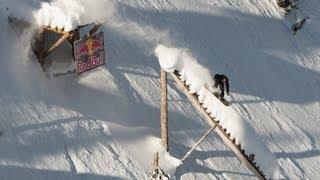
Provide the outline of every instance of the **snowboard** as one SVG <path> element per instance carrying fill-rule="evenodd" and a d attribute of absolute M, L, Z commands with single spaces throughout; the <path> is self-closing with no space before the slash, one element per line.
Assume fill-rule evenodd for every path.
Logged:
<path fill-rule="evenodd" d="M 215 92 L 217 93 L 212 93 L 215 97 L 221 101 L 225 106 L 230 106 L 230 102 L 226 101 L 228 100 L 223 99 L 219 99 L 219 93 Z"/>

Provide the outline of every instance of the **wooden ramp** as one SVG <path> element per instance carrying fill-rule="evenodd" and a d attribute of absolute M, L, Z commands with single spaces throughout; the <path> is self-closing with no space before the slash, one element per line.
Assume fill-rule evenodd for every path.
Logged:
<path fill-rule="evenodd" d="M 266 179 L 265 175 L 262 171 L 259 166 L 255 161 L 254 163 L 254 155 L 252 154 L 248 155 L 241 147 L 241 144 L 235 144 L 235 139 L 231 139 L 230 134 L 227 134 L 225 129 L 220 125 L 219 126 L 219 121 L 211 117 L 206 111 L 206 110 L 199 101 L 198 96 L 197 94 L 192 94 L 190 93 L 188 85 L 187 85 L 179 78 L 179 74 L 176 72 L 172 73 L 170 73 L 170 74 L 176 83 L 177 87 L 183 92 L 184 92 L 194 107 L 203 115 L 205 119 L 212 127 L 208 132 L 208 133 L 212 131 L 210 130 L 215 130 L 216 133 L 220 136 L 223 141 L 236 155 L 245 166 L 255 174 L 258 179 L 264 180 Z"/>

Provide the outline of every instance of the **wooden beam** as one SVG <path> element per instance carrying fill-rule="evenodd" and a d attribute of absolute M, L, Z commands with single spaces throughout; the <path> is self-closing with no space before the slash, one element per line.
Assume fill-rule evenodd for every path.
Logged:
<path fill-rule="evenodd" d="M 154 153 L 153 162 L 153 166 L 156 167 L 154 168 L 159 167 L 159 152 L 155 152 L 157 153 Z"/>
<path fill-rule="evenodd" d="M 43 27 L 45 30 L 54 32 L 59 34 L 68 35 L 72 35 L 72 32 L 74 31 L 64 31 L 64 29 L 60 29 L 56 27 L 57 28 L 49 27 L 51 26 L 47 26 Z"/>
<path fill-rule="evenodd" d="M 97 32 L 102 25 L 103 24 L 97 24 L 82 38 L 85 38 L 91 36 Z"/>
<path fill-rule="evenodd" d="M 57 40 L 44 54 L 44 56 L 43 54 L 44 58 L 46 57 L 59 46 L 64 42 L 67 40 L 70 35 L 69 34 L 65 34 Z"/>
<path fill-rule="evenodd" d="M 80 39 L 80 29 L 78 28 L 73 31 L 73 36 L 68 38 L 69 41 L 72 47 L 72 56 L 75 61 L 75 49 L 74 42 Z"/>
<path fill-rule="evenodd" d="M 232 150 L 244 165 L 255 174 L 257 178 L 261 180 L 265 180 L 266 179 L 263 173 L 259 172 L 258 170 L 245 156 L 228 137 L 225 133 L 221 126 L 218 125 L 218 121 L 214 120 L 206 111 L 201 105 L 197 98 L 195 94 L 190 94 L 189 90 L 179 78 L 177 74 L 173 73 L 170 73 L 170 74 L 176 83 L 177 87 L 183 92 L 185 93 L 193 106 L 202 114 L 204 118 L 209 124 L 213 126 L 218 126 L 215 129 L 216 132 L 227 146 Z"/>
<path fill-rule="evenodd" d="M 44 58 L 45 46 L 45 30 L 43 30 L 39 32 L 39 36 L 36 41 L 36 54 L 38 58 L 38 61 L 43 69 L 45 62 Z"/>
<path fill-rule="evenodd" d="M 181 160 L 183 163 L 191 154 L 204 140 L 212 131 L 213 130 L 216 128 L 216 124 L 215 126 L 212 126 L 200 139 L 185 155 L 184 157 L 183 155 L 183 159 L 182 157 Z"/>
<path fill-rule="evenodd" d="M 168 153 L 169 150 L 169 142 L 168 137 L 169 139 L 168 132 L 168 111 L 167 92 L 167 76 L 166 72 L 162 69 L 161 68 L 160 74 L 161 92 L 161 108 L 160 112 L 161 128 L 161 137 L 162 143 Z"/>
<path fill-rule="evenodd" d="M 72 39 L 73 43 L 78 40 L 80 39 L 80 29 L 75 29 L 73 33 Z"/>
<path fill-rule="evenodd" d="M 98 31 L 98 29 L 103 25 L 101 24 L 96 24 L 89 32 L 89 36 L 91 36 Z"/>

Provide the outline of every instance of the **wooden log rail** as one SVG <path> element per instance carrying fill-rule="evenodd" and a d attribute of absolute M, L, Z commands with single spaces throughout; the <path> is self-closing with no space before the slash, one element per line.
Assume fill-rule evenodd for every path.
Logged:
<path fill-rule="evenodd" d="M 169 149 L 169 142 L 168 123 L 168 109 L 167 94 L 168 90 L 167 89 L 167 73 L 162 69 L 161 69 L 160 73 L 160 77 L 161 93 L 160 91 L 161 97 L 160 114 L 161 132 L 161 137 L 162 143 L 168 153 Z"/>
<path fill-rule="evenodd" d="M 206 110 L 199 101 L 198 96 L 197 94 L 192 94 L 190 93 L 188 85 L 187 85 L 179 78 L 179 74 L 175 71 L 174 73 L 170 73 L 170 74 L 176 83 L 176 86 L 183 92 L 184 92 L 192 104 L 201 114 L 209 124 L 213 127 L 215 131 L 220 137 L 223 141 L 235 154 L 245 166 L 255 174 L 258 179 L 262 180 L 266 180 L 266 176 L 265 175 L 260 168 L 254 161 L 254 156 L 253 154 L 249 155 L 246 154 L 244 149 L 241 148 L 241 144 L 235 144 L 235 139 L 231 139 L 231 138 L 230 134 L 227 134 L 225 129 L 219 124 L 219 121 L 211 117 L 209 113 L 206 112 Z"/>

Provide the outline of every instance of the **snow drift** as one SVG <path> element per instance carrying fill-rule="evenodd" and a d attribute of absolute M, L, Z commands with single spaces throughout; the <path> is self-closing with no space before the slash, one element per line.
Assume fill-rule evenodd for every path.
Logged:
<path fill-rule="evenodd" d="M 67 31 L 69 31 L 80 25 L 88 24 L 94 22 L 101 22 L 105 21 L 113 15 L 115 11 L 115 3 L 111 0 L 93 0 L 89 1 L 83 0 L 67 0 L 69 1 L 61 0 L 44 1 L 38 0 L 12 0 L 6 2 L 7 9 L 6 10 L 8 15 L 22 19 L 38 26 L 48 26 L 57 27 L 61 29 L 63 28 Z"/>
<path fill-rule="evenodd" d="M 186 82 L 186 83 L 190 88 L 190 93 L 196 93 L 199 95 L 199 99 L 203 106 L 207 108 L 207 112 L 213 117 L 220 121 L 222 127 L 227 129 L 227 133 L 231 133 L 231 138 L 236 140 L 236 144 L 241 144 L 241 147 L 249 154 L 255 154 L 255 160 L 266 174 L 267 178 L 279 179 L 280 174 L 276 159 L 268 148 L 260 139 L 253 129 L 246 123 L 247 119 L 241 117 L 239 113 L 231 107 L 224 106 L 212 93 L 214 91 L 213 86 L 213 81 L 208 70 L 200 65 L 194 57 L 192 57 L 191 53 L 184 49 L 174 48 L 170 48 L 160 44 L 155 50 L 157 56 L 160 64 L 163 69 L 168 72 L 178 71 L 181 76 L 181 80 Z"/>

